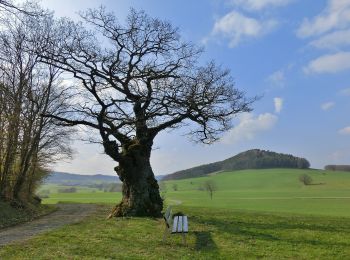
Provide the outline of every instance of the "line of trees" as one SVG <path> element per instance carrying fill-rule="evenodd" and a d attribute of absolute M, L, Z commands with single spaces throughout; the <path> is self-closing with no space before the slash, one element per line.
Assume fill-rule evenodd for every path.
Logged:
<path fill-rule="evenodd" d="M 350 171 L 350 165 L 326 165 L 325 168 L 325 170 L 332 171 Z"/>
<path fill-rule="evenodd" d="M 69 144 L 68 146 L 70 131 L 64 128 L 53 124 L 53 119 L 41 116 L 47 113 L 59 114 L 66 106 L 66 98 L 68 94 L 66 90 L 60 89 L 59 70 L 53 66 L 44 64 L 39 61 L 36 49 L 42 44 L 38 35 L 48 30 L 52 18 L 50 14 L 33 16 L 15 9 L 1 17 L 0 46 L 0 195 L 1 199 L 22 202 L 30 200 L 33 196 L 35 189 L 44 177 L 48 175 L 48 165 L 57 159 L 70 154 Z M 33 2 L 30 7 L 26 7 L 29 11 L 33 6 Z M 37 6 L 35 10 L 40 10 Z"/>

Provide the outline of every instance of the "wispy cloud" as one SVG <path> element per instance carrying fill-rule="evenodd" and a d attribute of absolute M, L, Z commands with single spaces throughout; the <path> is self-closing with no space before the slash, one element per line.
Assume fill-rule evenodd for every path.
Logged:
<path fill-rule="evenodd" d="M 343 96 L 350 96 L 350 88 L 347 88 L 340 90 L 338 93 Z"/>
<path fill-rule="evenodd" d="M 320 56 L 309 62 L 309 63 L 304 69 L 305 74 L 318 73 L 336 73 L 345 70 L 350 69 L 350 52 L 343 48 L 350 45 L 350 0 L 328 0 L 327 5 L 323 11 L 314 17 L 310 18 L 305 18 L 301 25 L 297 31 L 297 36 L 301 38 L 315 38 L 308 44 L 316 48 L 337 51 L 336 53 L 327 54 Z"/>
<path fill-rule="evenodd" d="M 277 21 L 273 20 L 258 20 L 252 17 L 246 16 L 236 11 L 232 11 L 219 19 L 215 23 L 212 32 L 212 37 L 221 37 L 229 40 L 229 47 L 234 48 L 242 41 L 249 38 L 257 38 L 269 32 L 277 26 Z"/>
<path fill-rule="evenodd" d="M 325 111 L 327 111 L 331 109 L 331 108 L 335 106 L 335 103 L 333 102 L 328 102 L 321 104 L 321 109 Z"/>
<path fill-rule="evenodd" d="M 305 68 L 304 66 L 304 71 L 306 74 L 319 73 L 335 73 L 346 70 L 350 69 L 350 52 L 337 52 L 339 53 L 324 55 L 309 62 L 309 63 Z"/>
<path fill-rule="evenodd" d="M 275 113 L 280 113 L 283 107 L 283 100 L 284 102 L 283 98 L 277 97 L 273 99 L 275 100 L 274 101 Z"/>
<path fill-rule="evenodd" d="M 259 11 L 266 8 L 272 7 L 276 7 L 285 6 L 292 2 L 294 0 L 232 0 L 230 1 L 233 5 L 242 7 L 247 10 L 252 11 Z"/>
<path fill-rule="evenodd" d="M 342 30 L 333 32 L 325 35 L 320 38 L 315 40 L 310 43 L 311 46 L 321 49 L 324 49 L 337 50 L 340 48 L 350 45 L 350 29 L 348 30 Z"/>
<path fill-rule="evenodd" d="M 272 74 L 268 76 L 267 80 L 274 85 L 279 87 L 283 87 L 285 84 L 285 74 L 284 70 L 279 70 L 272 73 Z"/>
<path fill-rule="evenodd" d="M 313 36 L 317 36 L 330 31 L 334 29 L 342 29 L 346 27 L 350 24 L 350 0 L 329 0 L 327 6 L 320 14 L 310 19 L 306 17 L 297 31 L 297 35 L 302 38 Z"/>
<path fill-rule="evenodd" d="M 342 129 L 341 129 L 337 132 L 342 135 L 350 135 L 350 126 L 346 127 Z"/>

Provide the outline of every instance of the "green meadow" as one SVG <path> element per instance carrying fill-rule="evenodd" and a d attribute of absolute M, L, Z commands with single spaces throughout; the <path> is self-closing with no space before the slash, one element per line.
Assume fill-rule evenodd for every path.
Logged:
<path fill-rule="evenodd" d="M 29 240 L 0 248 L 0 259 L 328 259 L 347 259 L 350 255 L 350 173 L 342 172 L 331 172 L 316 170 L 268 169 L 218 173 L 207 177 L 170 181 L 161 184 L 162 190 L 166 205 L 173 205 L 173 212 L 180 211 L 188 215 L 189 229 L 186 246 L 182 242 L 181 236 L 172 235 L 163 243 L 164 222 L 162 219 L 142 218 L 123 218 L 106 220 L 109 210 L 121 197 L 120 193 L 101 192 L 95 191 L 89 192 L 78 188 L 76 193 L 57 193 L 54 186 L 49 198 L 43 201 L 47 204 L 54 204 L 59 201 L 73 203 L 95 203 L 100 204 L 98 211 L 84 220 L 37 236 Z M 203 185 L 209 179 L 214 181 L 217 187 L 212 200 L 207 192 L 202 189 Z M 299 181 L 299 176 L 306 173 L 312 177 L 314 183 L 306 186 Z"/>
<path fill-rule="evenodd" d="M 164 220 L 148 218 L 124 218 L 105 220 L 110 207 L 109 205 L 104 205 L 93 215 L 81 222 L 63 227 L 35 237 L 27 241 L 0 248 L 0 259 L 123 259 L 283 259 L 348 259 L 350 252 L 350 218 L 299 215 L 291 214 L 252 212 L 228 209 L 196 208 L 185 206 L 175 206 L 173 210 L 185 212 L 189 219 L 189 229 L 186 246 L 182 242 L 181 235 L 171 235 L 164 243 L 162 239 L 164 230 Z"/>
<path fill-rule="evenodd" d="M 248 210 L 252 211 L 290 213 L 320 215 L 339 216 L 350 217 L 350 173 L 344 172 L 337 172 L 318 170 L 272 169 L 265 169 L 263 170 L 247 170 L 232 172 L 217 173 L 207 177 L 169 181 L 164 182 L 161 186 L 162 188 L 162 194 L 167 204 L 180 204 L 184 206 L 223 209 Z M 62 201 L 67 202 L 90 203 L 116 203 L 121 197 L 120 193 L 93 191 L 87 191 L 79 187 L 77 193 L 55 193 L 54 187 L 48 199 L 44 199 L 44 203 L 53 204 Z M 209 194 L 201 188 L 208 179 L 213 180 L 217 188 L 211 201 Z M 307 174 L 312 177 L 313 181 L 312 185 L 304 185 L 298 179 L 301 174 Z M 176 191 L 173 190 L 176 185 Z"/>

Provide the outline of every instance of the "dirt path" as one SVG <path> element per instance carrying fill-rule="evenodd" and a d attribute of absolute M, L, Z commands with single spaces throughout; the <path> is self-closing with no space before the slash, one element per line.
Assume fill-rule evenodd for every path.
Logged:
<path fill-rule="evenodd" d="M 0 230 L 0 247 L 8 244 L 14 242 L 31 238 L 32 236 L 52 230 L 61 227 L 61 226 L 77 222 L 81 220 L 85 217 L 90 215 L 97 210 L 97 205 L 91 204 L 58 204 L 59 209 L 55 212 L 31 222 L 26 223 Z"/>

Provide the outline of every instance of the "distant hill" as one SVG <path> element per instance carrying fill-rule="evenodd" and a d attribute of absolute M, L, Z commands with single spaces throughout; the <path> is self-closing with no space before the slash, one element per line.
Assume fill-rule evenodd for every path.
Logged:
<path fill-rule="evenodd" d="M 159 181 L 163 180 L 164 177 L 168 175 L 156 175 L 155 178 L 158 182 Z"/>
<path fill-rule="evenodd" d="M 46 179 L 44 183 L 46 184 L 50 184 L 67 185 L 72 186 L 79 185 L 84 186 L 93 184 L 108 183 L 119 183 L 120 181 L 118 177 L 116 176 L 100 175 L 102 174 L 92 175 L 83 175 L 75 174 L 60 172 L 52 172 L 50 176 Z"/>
<path fill-rule="evenodd" d="M 283 168 L 293 168 L 304 169 L 310 167 L 310 164 L 306 159 L 297 157 L 291 155 L 256 149 L 243 152 L 225 160 L 203 165 L 169 174 L 162 178 L 162 180 L 183 179 L 203 176 L 211 173 L 223 171 L 231 171 L 249 169 Z"/>
<path fill-rule="evenodd" d="M 113 176 L 99 174 L 95 175 L 84 175 L 76 174 L 61 172 L 52 172 L 50 176 L 44 181 L 44 184 L 54 184 L 58 185 L 77 186 L 90 186 L 94 184 L 109 183 L 122 183 L 117 175 Z M 165 175 L 160 175 L 154 177 L 158 180 L 162 179 Z"/>

